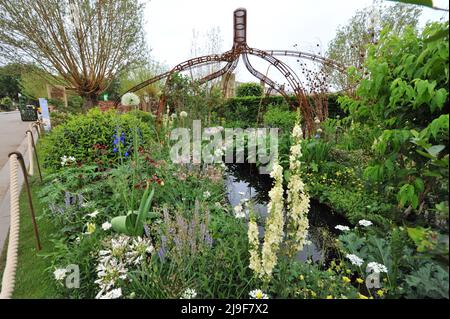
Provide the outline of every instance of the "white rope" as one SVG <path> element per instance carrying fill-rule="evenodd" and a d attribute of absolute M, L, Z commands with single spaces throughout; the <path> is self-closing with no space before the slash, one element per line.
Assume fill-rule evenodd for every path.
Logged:
<path fill-rule="evenodd" d="M 10 169 L 10 225 L 6 264 L 3 275 L 2 282 L 2 289 L 0 293 L 0 299 L 11 299 L 15 285 L 15 276 L 17 267 L 18 259 L 19 234 L 20 226 L 20 220 L 19 199 L 20 193 L 18 175 L 18 170 L 19 164 L 17 154 L 12 154 L 9 159 Z M 35 131 L 40 133 L 40 125 L 37 123 L 31 123 L 29 132 L 27 132 L 29 163 L 29 171 L 28 173 L 31 177 L 34 173 L 34 163 L 33 152 L 34 152 L 32 140 L 33 137 L 32 132 L 35 127 Z"/>
<path fill-rule="evenodd" d="M 34 152 L 32 140 L 33 139 L 32 132 L 30 131 L 27 132 L 28 145 L 28 149 L 29 165 L 28 175 L 31 176 L 35 175 L 34 174 L 34 160 L 33 156 Z"/>
<path fill-rule="evenodd" d="M 11 299 L 15 285 L 15 276 L 18 260 L 19 233 L 20 225 L 19 197 L 18 168 L 18 159 L 16 154 L 12 154 L 9 159 L 10 167 L 10 223 L 9 240 L 8 244 L 6 264 L 2 280 L 2 289 L 0 293 L 0 299 Z"/>

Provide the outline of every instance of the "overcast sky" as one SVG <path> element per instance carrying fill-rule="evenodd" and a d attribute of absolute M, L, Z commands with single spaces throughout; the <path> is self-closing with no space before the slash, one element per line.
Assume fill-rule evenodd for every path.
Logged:
<path fill-rule="evenodd" d="M 372 0 L 152 0 L 147 4 L 145 17 L 146 21 L 145 29 L 152 58 L 171 67 L 191 57 L 192 32 L 194 28 L 201 33 L 215 27 L 220 27 L 223 43 L 223 51 L 229 50 L 232 46 L 233 28 L 233 11 L 239 7 L 245 7 L 247 11 L 247 41 L 250 47 L 262 49 L 293 49 L 293 44 L 298 44 L 298 50 L 314 52 L 325 51 L 329 41 L 333 39 L 337 27 L 346 23 L 354 14 L 356 10 L 372 5 Z M 422 25 L 428 20 L 439 20 L 444 14 L 440 12 L 425 8 L 421 20 Z M 251 81 L 255 79 L 241 66 L 238 70 L 238 81 Z M 448 8 L 448 2 L 444 0 L 434 0 L 435 5 Z M 264 74 L 263 64 L 256 64 Z M 317 49 L 317 44 L 321 44 L 321 49 Z"/>

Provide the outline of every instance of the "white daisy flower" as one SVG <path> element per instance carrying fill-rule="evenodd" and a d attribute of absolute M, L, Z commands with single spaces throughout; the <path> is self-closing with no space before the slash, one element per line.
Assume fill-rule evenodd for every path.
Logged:
<path fill-rule="evenodd" d="M 195 289 L 193 289 L 189 288 L 185 290 L 180 298 L 181 299 L 194 299 L 197 295 L 197 293 Z"/>
<path fill-rule="evenodd" d="M 111 223 L 107 222 L 106 222 L 101 225 L 103 226 L 101 226 L 104 231 L 106 231 L 110 229 L 111 229 L 112 225 Z"/>
<path fill-rule="evenodd" d="M 86 215 L 86 217 L 88 217 L 95 218 L 100 212 L 97 210 L 95 210 L 95 211 L 91 213 Z"/>
<path fill-rule="evenodd" d="M 337 229 L 341 231 L 349 231 L 350 229 L 348 226 L 338 225 L 334 227 L 336 228 L 334 229 Z"/>
<path fill-rule="evenodd" d="M 117 299 L 121 297 L 122 296 L 122 292 L 121 288 L 116 288 L 118 289 L 114 289 L 108 292 L 104 295 L 99 297 L 99 299 Z"/>
<path fill-rule="evenodd" d="M 359 225 L 366 227 L 368 227 L 374 224 L 371 221 L 363 219 L 364 220 L 361 220 L 357 223 L 359 223 Z"/>
<path fill-rule="evenodd" d="M 258 289 L 257 289 L 250 292 L 249 295 L 251 299 L 269 299 L 268 295 L 263 292 L 262 290 Z"/>
<path fill-rule="evenodd" d="M 66 277 L 67 270 L 63 268 L 60 268 L 56 269 L 53 273 L 56 280 L 61 281 Z"/>
<path fill-rule="evenodd" d="M 381 273 L 388 273 L 388 270 L 386 266 L 382 264 L 374 262 L 369 262 L 367 266 L 367 270 L 368 272 Z"/>
<path fill-rule="evenodd" d="M 347 253 L 346 258 L 349 259 L 352 264 L 357 266 L 360 267 L 364 262 L 365 261 L 361 258 L 353 254 L 348 254 Z"/>

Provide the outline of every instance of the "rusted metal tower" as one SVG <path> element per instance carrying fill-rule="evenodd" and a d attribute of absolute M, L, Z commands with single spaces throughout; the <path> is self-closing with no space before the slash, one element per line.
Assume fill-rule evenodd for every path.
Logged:
<path fill-rule="evenodd" d="M 166 88 L 170 81 L 172 75 L 189 69 L 222 62 L 226 63 L 223 68 L 197 81 L 201 84 L 205 83 L 219 77 L 224 77 L 223 83 L 226 86 L 241 57 L 248 71 L 257 78 L 282 95 L 291 106 L 295 107 L 299 105 L 308 130 L 312 129 L 312 125 L 314 116 L 313 111 L 306 96 L 302 83 L 295 71 L 288 65 L 275 56 L 281 56 L 294 57 L 298 59 L 305 59 L 342 71 L 346 70 L 344 66 L 332 60 L 313 54 L 305 52 L 289 50 L 262 50 L 249 47 L 247 43 L 247 12 L 245 8 L 239 8 L 234 11 L 233 21 L 234 27 L 234 39 L 232 49 L 222 54 L 216 54 L 203 56 L 190 59 L 179 64 L 169 71 L 161 74 L 139 84 L 126 92 L 135 92 L 151 84 L 166 78 Z M 285 90 L 284 86 L 278 84 L 267 76 L 255 69 L 250 62 L 249 55 L 258 57 L 266 61 L 283 75 L 292 89 L 297 101 L 294 103 Z M 166 98 L 162 93 L 157 115 L 161 115 L 164 109 Z"/>

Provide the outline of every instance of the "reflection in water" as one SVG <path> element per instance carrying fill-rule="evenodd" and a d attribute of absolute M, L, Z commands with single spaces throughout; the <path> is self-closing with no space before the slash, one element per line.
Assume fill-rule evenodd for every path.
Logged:
<path fill-rule="evenodd" d="M 227 189 L 229 202 L 234 207 L 239 204 L 242 198 L 253 199 L 255 212 L 263 219 L 267 216 L 268 193 L 272 185 L 272 180 L 269 175 L 260 175 L 256 166 L 249 164 L 229 164 L 227 171 L 226 187 Z M 348 222 L 340 216 L 335 214 L 326 206 L 312 200 L 310 211 L 308 216 L 310 227 L 308 237 L 309 242 L 297 256 L 298 260 L 305 261 L 310 258 L 315 262 L 324 262 L 332 258 L 333 251 L 330 249 L 333 247 L 335 236 L 340 233 L 335 228 L 336 225 L 348 225 Z M 260 234 L 263 235 L 264 228 L 260 227 Z"/>

